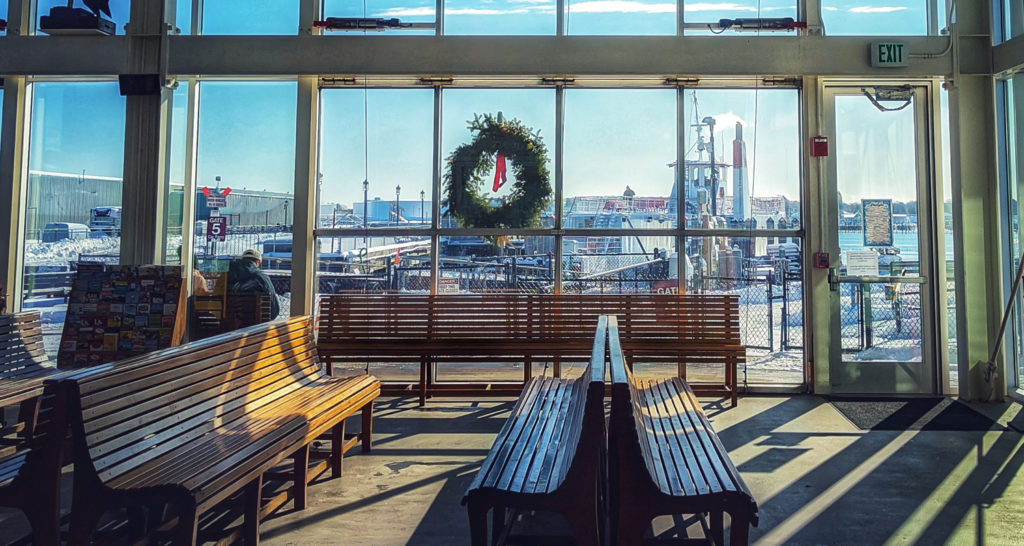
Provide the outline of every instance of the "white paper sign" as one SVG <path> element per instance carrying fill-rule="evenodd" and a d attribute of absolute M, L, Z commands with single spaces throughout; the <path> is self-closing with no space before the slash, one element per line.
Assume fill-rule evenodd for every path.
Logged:
<path fill-rule="evenodd" d="M 879 276 L 878 259 L 878 253 L 872 250 L 864 250 L 862 251 L 847 251 L 846 270 L 846 275 L 851 276 Z"/>

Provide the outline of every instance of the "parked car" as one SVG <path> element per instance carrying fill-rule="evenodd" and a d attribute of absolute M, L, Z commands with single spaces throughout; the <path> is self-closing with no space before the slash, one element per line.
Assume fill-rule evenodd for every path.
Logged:
<path fill-rule="evenodd" d="M 89 227 L 83 224 L 73 223 L 48 223 L 44 228 L 41 235 L 41 242 L 55 242 L 65 240 L 75 240 L 86 239 L 90 237 L 90 231 Z"/>

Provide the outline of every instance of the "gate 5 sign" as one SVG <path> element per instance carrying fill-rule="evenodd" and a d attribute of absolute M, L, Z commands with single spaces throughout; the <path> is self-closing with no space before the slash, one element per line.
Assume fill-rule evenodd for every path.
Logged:
<path fill-rule="evenodd" d="M 215 241 L 224 242 L 226 239 L 227 221 L 227 217 L 219 216 L 217 217 L 209 217 L 207 224 L 207 241 Z"/>

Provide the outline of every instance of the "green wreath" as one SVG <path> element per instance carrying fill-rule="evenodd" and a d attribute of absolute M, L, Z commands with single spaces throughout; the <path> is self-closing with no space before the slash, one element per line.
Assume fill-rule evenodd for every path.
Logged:
<path fill-rule="evenodd" d="M 488 228 L 516 228 L 539 227 L 541 214 L 548 203 L 552 192 L 547 165 L 547 151 L 539 132 L 533 132 L 517 119 L 505 120 L 486 114 L 482 117 L 477 114 L 467 128 L 476 134 L 471 142 L 457 147 L 448 158 L 444 181 L 449 214 L 465 227 Z M 494 166 L 493 155 L 499 153 L 510 160 L 515 180 L 510 194 L 500 206 L 493 207 L 482 193 L 481 183 Z"/>

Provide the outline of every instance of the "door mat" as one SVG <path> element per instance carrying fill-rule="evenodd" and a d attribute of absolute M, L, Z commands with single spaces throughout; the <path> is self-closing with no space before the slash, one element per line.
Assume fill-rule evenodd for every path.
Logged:
<path fill-rule="evenodd" d="M 896 399 L 892 398 L 871 398 L 825 397 L 834 407 L 856 426 L 863 430 L 914 430 L 937 431 L 980 431 L 993 430 L 1004 431 L 1008 429 L 964 404 L 954 399 L 942 397 Z"/>

